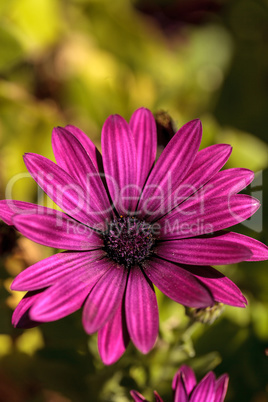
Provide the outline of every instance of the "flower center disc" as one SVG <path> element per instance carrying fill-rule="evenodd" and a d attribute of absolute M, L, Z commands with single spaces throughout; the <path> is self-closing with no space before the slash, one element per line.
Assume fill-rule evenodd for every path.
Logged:
<path fill-rule="evenodd" d="M 104 235 L 104 241 L 105 249 L 109 257 L 115 261 L 126 266 L 127 268 L 140 263 L 146 259 L 151 254 L 153 246 L 155 242 L 152 226 L 145 222 L 132 217 L 121 217 L 114 220 L 109 223 L 108 228 Z"/>

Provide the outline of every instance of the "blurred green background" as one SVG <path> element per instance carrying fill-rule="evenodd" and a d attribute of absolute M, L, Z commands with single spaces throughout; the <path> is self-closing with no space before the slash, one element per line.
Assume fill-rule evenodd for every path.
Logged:
<path fill-rule="evenodd" d="M 51 131 L 54 126 L 74 124 L 84 130 L 99 145 L 102 124 L 109 114 L 117 113 L 128 119 L 136 108 L 144 105 L 155 113 L 161 110 L 168 112 L 177 128 L 192 118 L 202 119 L 204 134 L 202 147 L 215 143 L 231 143 L 235 149 L 226 167 L 246 167 L 258 172 L 256 179 L 247 191 L 261 200 L 263 206 L 256 216 L 235 229 L 267 243 L 267 184 L 268 146 L 267 142 L 268 80 L 268 0 L 8 0 L 0 0 L 0 197 L 5 199 L 7 187 L 13 198 L 28 201 L 43 200 L 32 179 L 22 177 L 26 170 L 22 158 L 23 152 L 36 152 L 53 159 L 51 144 Z M 199 379 L 211 368 L 219 375 L 227 371 L 231 377 L 226 401 L 267 402 L 268 355 L 268 274 L 266 262 L 246 263 L 219 268 L 240 287 L 250 304 L 245 310 L 226 307 L 222 315 L 211 325 L 192 323 L 181 306 L 158 293 L 161 323 L 159 340 L 151 353 L 145 357 L 130 346 L 122 359 L 112 367 L 104 367 L 98 355 L 95 336 L 88 337 L 82 329 L 80 312 L 59 321 L 24 331 L 11 328 L 11 314 L 22 295 L 9 289 L 12 278 L 29 265 L 50 255 L 53 251 L 14 234 L 13 230 L 1 225 L 0 314 L 0 402 L 45 402 L 130 401 L 129 390 L 135 388 L 152 401 L 152 391 L 156 388 L 166 402 L 171 401 L 171 379 L 180 365 L 185 362 L 194 368 Z"/>

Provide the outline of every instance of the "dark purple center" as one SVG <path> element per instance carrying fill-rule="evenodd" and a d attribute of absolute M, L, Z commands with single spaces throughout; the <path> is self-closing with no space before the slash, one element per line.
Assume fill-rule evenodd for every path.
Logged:
<path fill-rule="evenodd" d="M 152 253 L 152 249 L 155 242 L 152 226 L 147 223 L 136 218 L 127 216 L 128 217 L 121 217 L 110 222 L 104 236 L 104 240 L 105 250 L 110 258 L 118 263 L 125 265 L 127 268 L 142 263 Z"/>

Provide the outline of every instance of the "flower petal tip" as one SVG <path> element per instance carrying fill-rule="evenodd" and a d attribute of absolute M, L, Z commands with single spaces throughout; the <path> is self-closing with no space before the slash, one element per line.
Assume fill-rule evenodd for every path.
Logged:
<path fill-rule="evenodd" d="M 193 126 L 193 128 L 195 128 L 199 130 L 199 131 L 202 130 L 202 123 L 200 119 L 197 118 L 192 120 L 188 123 L 186 123 L 186 125 Z"/>
<path fill-rule="evenodd" d="M 134 390 L 131 390 L 130 393 L 131 396 L 135 402 L 147 402 L 147 400 L 138 392 Z"/>
<path fill-rule="evenodd" d="M 104 365 L 109 366 L 114 364 L 119 360 L 121 356 L 116 358 L 112 357 L 114 358 L 110 358 L 109 356 L 105 356 L 105 357 L 101 355 L 100 358 L 101 356 L 101 361 L 102 361 Z"/>
<path fill-rule="evenodd" d="M 18 289 L 16 285 L 17 280 L 17 276 L 13 281 L 10 286 L 10 290 L 14 291 L 21 290 L 19 289 Z"/>
<path fill-rule="evenodd" d="M 63 128 L 59 126 L 55 127 L 54 127 L 52 131 L 52 140 L 53 142 L 53 138 L 61 134 Z"/>
<path fill-rule="evenodd" d="M 136 344 L 136 346 L 140 351 L 143 354 L 147 354 L 153 349 L 154 345 L 150 346 L 152 345 L 141 345 L 137 346 Z"/>
<path fill-rule="evenodd" d="M 228 149 L 228 158 L 229 158 L 233 150 L 233 148 L 230 144 L 226 144 L 226 148 Z"/>
<path fill-rule="evenodd" d="M 43 321 L 45 322 L 46 320 L 43 320 L 42 317 L 42 312 L 40 315 L 40 311 L 39 313 L 38 309 L 34 308 L 36 306 L 33 306 L 29 312 L 29 317 L 30 315 L 31 320 L 36 321 L 43 322 Z"/>
<path fill-rule="evenodd" d="M 18 276 L 14 278 L 10 286 L 10 290 L 15 291 L 25 291 L 23 292 L 30 290 L 27 287 L 23 286 L 24 282 L 25 281 L 21 280 L 20 275 L 20 273 Z"/>

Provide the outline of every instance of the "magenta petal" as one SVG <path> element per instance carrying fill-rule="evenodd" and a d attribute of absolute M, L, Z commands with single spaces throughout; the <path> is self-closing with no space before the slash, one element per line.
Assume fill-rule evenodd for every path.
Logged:
<path fill-rule="evenodd" d="M 137 153 L 137 184 L 141 190 L 142 189 L 154 163 L 156 157 L 157 147 L 157 138 L 156 125 L 154 117 L 152 113 L 148 109 L 144 108 L 140 108 L 133 113 L 131 117 L 129 125 L 133 133 L 134 139 L 136 145 Z"/>
<path fill-rule="evenodd" d="M 184 178 L 183 183 L 178 192 L 179 197 L 185 198 L 194 193 L 203 185 L 209 181 L 224 165 L 228 159 L 231 153 L 232 149 L 231 145 L 223 144 L 216 144 L 202 150 L 198 152 L 194 160 L 192 165 L 187 174 Z"/>
<path fill-rule="evenodd" d="M 31 213 L 35 214 L 39 211 L 43 211 L 43 207 L 42 207 L 38 205 L 26 202 L 18 201 L 10 199 L 5 199 L 7 200 L 0 200 L 0 217 L 5 223 L 9 225 L 13 225 L 13 222 L 12 217 L 17 214 L 28 212 L 29 214 Z"/>
<path fill-rule="evenodd" d="M 91 229 L 83 225 L 78 223 L 61 212 L 44 207 L 42 215 L 38 214 L 28 214 L 14 215 L 13 222 L 16 228 L 24 235 L 30 239 L 38 243 L 51 247 L 70 250 L 90 250 L 102 247 L 103 243 L 101 237 Z"/>
<path fill-rule="evenodd" d="M 36 154 L 25 154 L 24 159 L 27 168 L 34 179 L 50 198 L 61 208 L 67 213 L 80 222 L 93 226 L 103 221 L 103 213 L 102 204 L 97 202 L 96 198 L 90 195 L 94 193 L 95 187 L 94 185 L 93 190 L 89 192 L 82 187 L 76 178 L 72 177 L 60 167 L 48 159 Z M 99 190 L 103 189 L 102 193 L 105 201 L 105 191 L 102 185 Z M 105 217 L 110 215 L 107 215 L 109 211 L 106 211 Z"/>
<path fill-rule="evenodd" d="M 84 328 L 87 333 L 91 334 L 97 331 L 101 328 L 112 318 L 121 302 L 125 288 L 127 276 L 127 271 L 123 266 L 113 263 L 108 260 L 104 260 L 108 268 L 106 273 L 96 284 L 90 293 L 86 301 L 83 311 L 83 315 L 82 319 Z"/>
<path fill-rule="evenodd" d="M 213 198 L 225 197 L 229 200 L 231 196 L 239 192 L 251 183 L 254 178 L 254 173 L 248 169 L 238 168 L 233 168 L 222 171 L 218 173 L 188 200 L 187 201 L 187 209 L 192 205 L 196 205 L 197 199 L 200 205 L 206 203 L 206 200 Z"/>
<path fill-rule="evenodd" d="M 192 198 L 195 200 L 197 196 L 199 197 L 203 195 L 208 188 L 210 188 L 210 179 L 216 174 L 229 158 L 232 149 L 230 145 L 222 144 L 215 144 L 198 152 L 191 167 L 181 183 L 178 187 L 170 189 L 164 196 L 165 201 L 162 208 L 163 215 L 167 213 L 178 205 L 179 205 L 194 193 L 196 195 Z M 199 190 L 205 183 L 204 189 Z"/>
<path fill-rule="evenodd" d="M 174 402 L 187 402 L 189 401 L 188 396 L 182 376 L 181 372 L 180 374 L 179 372 L 177 379 L 176 387 L 174 391 Z"/>
<path fill-rule="evenodd" d="M 148 402 L 140 393 L 134 390 L 131 390 L 130 393 L 134 401 L 135 402 Z"/>
<path fill-rule="evenodd" d="M 160 396 L 155 390 L 154 392 L 155 402 L 163 402 L 163 400 Z"/>
<path fill-rule="evenodd" d="M 193 388 L 196 386 L 196 378 L 194 372 L 189 366 L 183 365 L 182 365 L 175 375 L 173 379 L 172 386 L 172 388 L 175 392 L 175 390 L 178 385 L 178 381 L 180 375 L 182 377 L 185 388 L 188 395 L 192 392 Z"/>
<path fill-rule="evenodd" d="M 105 122 L 102 131 L 102 140 L 103 164 L 108 187 L 112 199 L 119 213 L 125 214 L 129 212 L 134 211 L 137 203 L 140 192 L 137 183 L 137 164 L 136 147 L 132 133 L 126 121 L 120 115 L 112 115 Z"/>
<path fill-rule="evenodd" d="M 215 376 L 213 372 L 209 372 L 200 382 L 195 388 L 193 392 L 189 401 L 192 402 L 203 402 L 214 401 L 215 391 Z"/>
<path fill-rule="evenodd" d="M 105 219 L 107 217 L 107 213 L 110 209 L 110 203 L 107 194 L 100 176 L 94 164 L 81 144 L 73 135 L 63 128 L 56 128 L 53 130 L 52 143 L 54 152 L 58 165 L 62 168 L 79 182 L 85 191 L 85 194 L 89 194 L 89 204 L 94 212 L 97 213 Z"/>
<path fill-rule="evenodd" d="M 264 244 L 257 240 L 247 236 L 238 233 L 232 232 L 224 232 L 217 238 L 221 238 L 222 240 L 231 241 L 237 244 L 238 246 L 241 245 L 248 248 L 250 250 L 251 254 L 252 255 L 248 258 L 244 260 L 248 261 L 256 261 L 267 260 L 268 258 L 268 247 Z"/>
<path fill-rule="evenodd" d="M 223 402 L 226 395 L 228 386 L 229 378 L 227 374 L 224 374 L 216 380 L 216 385 L 215 387 L 216 389 L 214 402 Z"/>
<path fill-rule="evenodd" d="M 200 283 L 191 273 L 175 264 L 153 257 L 149 261 L 144 264 L 144 269 L 146 274 L 155 285 L 159 289 L 170 298 L 181 304 L 190 307 L 194 307 L 198 308 L 205 307 L 215 304 L 210 293 L 205 286 Z"/>
<path fill-rule="evenodd" d="M 96 261 L 92 267 L 83 266 L 79 268 L 77 268 L 75 272 L 71 272 L 63 277 L 50 287 L 44 291 L 32 308 L 30 312 L 30 317 L 35 320 L 45 322 L 57 320 L 66 316 L 81 308 L 88 294 L 97 281 L 104 275 L 108 268 L 106 262 L 102 261 Z"/>
<path fill-rule="evenodd" d="M 243 295 L 238 287 L 228 278 L 218 271 L 211 267 L 199 266 L 186 266 L 189 271 L 205 286 L 209 289 L 213 297 L 216 302 L 220 302 L 225 304 L 243 308 L 247 302 L 246 298 Z"/>
<path fill-rule="evenodd" d="M 126 307 L 126 315 L 127 327 L 132 341 L 137 348 L 143 353 L 148 353 L 154 345 L 158 334 L 159 324 L 159 317 L 156 296 L 151 282 L 145 277 L 140 268 L 136 267 L 132 267 L 130 271 L 127 285 L 125 305 Z"/>
<path fill-rule="evenodd" d="M 86 282 L 76 280 L 72 284 L 73 274 L 70 275 L 67 275 L 61 280 L 43 292 L 31 309 L 30 314 L 31 319 L 42 322 L 48 322 L 58 320 L 66 316 L 71 314 L 82 307 L 84 301 L 88 294 L 88 288 Z M 77 275 L 84 274 L 84 270 L 77 270 Z"/>
<path fill-rule="evenodd" d="M 123 303 L 120 303 L 114 316 L 99 330 L 98 335 L 98 347 L 100 356 L 104 364 L 109 365 L 115 363 L 124 353 L 129 342 L 129 335 L 126 326 L 125 319 L 125 315 Z"/>
<path fill-rule="evenodd" d="M 175 209 L 166 216 L 158 221 L 161 227 L 161 238 L 166 240 L 171 239 L 180 239 L 189 237 L 193 237 L 204 234 L 208 234 L 220 230 L 227 228 L 243 221 L 251 216 L 256 212 L 260 205 L 258 200 L 250 196 L 242 194 L 234 195 L 229 198 L 223 197 L 207 199 L 205 203 L 197 201 L 193 204 L 187 201 L 179 207 Z"/>
<path fill-rule="evenodd" d="M 104 256 L 104 252 L 101 250 L 94 250 L 96 251 L 84 252 L 65 252 L 57 254 L 40 261 L 21 272 L 12 282 L 11 289 L 19 291 L 34 290 L 47 287 L 52 285 L 72 271 L 74 276 L 76 275 L 76 270 L 83 266 L 92 269 L 91 265 L 93 261 L 100 259 Z"/>
<path fill-rule="evenodd" d="M 66 131 L 67 130 L 77 138 L 87 152 L 90 158 L 94 164 L 97 170 L 98 170 L 99 162 L 102 158 L 100 153 L 94 144 L 90 139 L 83 131 L 76 127 L 72 125 L 68 125 L 64 127 Z"/>
<path fill-rule="evenodd" d="M 38 290 L 40 291 L 29 292 L 24 296 L 17 306 L 12 316 L 12 325 L 17 328 L 31 328 L 40 325 L 40 321 L 35 321 L 30 318 L 29 313 L 30 310 L 33 305 L 40 296 L 43 290 Z"/>
<path fill-rule="evenodd" d="M 87 186 L 87 174 L 93 174 L 97 172 L 96 168 L 85 150 L 79 141 L 68 131 L 61 127 L 53 128 L 52 137 L 52 145 L 54 154 L 58 165 L 66 171 L 71 177 L 75 177 L 80 184 L 86 188 Z"/>
<path fill-rule="evenodd" d="M 224 241 L 223 239 L 213 238 L 195 238 L 176 240 L 167 241 L 159 243 L 154 252 L 159 256 L 167 260 L 183 264 L 198 265 L 220 265 L 237 263 L 245 260 L 251 256 L 251 253 L 249 249 L 231 241 Z"/>
<path fill-rule="evenodd" d="M 193 120 L 182 127 L 169 142 L 163 151 L 155 165 L 148 179 L 140 200 L 139 209 L 142 213 L 142 215 L 148 217 L 149 219 L 156 216 L 157 212 L 160 207 L 163 200 L 170 192 L 170 188 L 175 189 L 183 179 L 187 172 L 190 168 L 197 153 L 201 141 L 202 131 L 200 120 Z"/>
<path fill-rule="evenodd" d="M 205 185 L 203 190 L 204 198 L 215 197 L 217 198 L 225 195 L 229 197 L 233 194 L 235 194 L 239 192 L 250 184 L 254 178 L 254 173 L 250 170 L 242 168 L 234 168 L 230 169 L 224 170 L 218 173 Z"/>
<path fill-rule="evenodd" d="M 196 176 L 193 171 L 190 177 L 185 177 L 183 181 L 173 193 L 166 200 L 161 209 L 162 215 L 164 215 L 175 208 L 182 210 L 194 207 L 198 210 L 202 209 L 204 204 L 212 198 L 225 197 L 228 201 L 232 195 L 236 194 L 250 184 L 254 177 L 254 173 L 248 169 L 238 168 L 229 169 L 216 173 L 219 163 L 214 162 L 214 170 L 212 169 L 213 165 L 210 168 L 206 167 L 206 171 L 204 173 L 201 165 L 198 169 L 196 165 Z M 205 178 L 209 179 L 209 171 L 211 175 L 213 171 L 215 174 L 209 181 L 205 182 Z M 202 188 L 199 184 L 203 184 L 206 183 Z M 228 149 L 224 149 L 226 154 Z M 151 218 L 156 218 L 153 214 Z M 218 162 L 220 161 L 220 154 Z M 202 152 L 201 150 L 198 154 Z"/>

